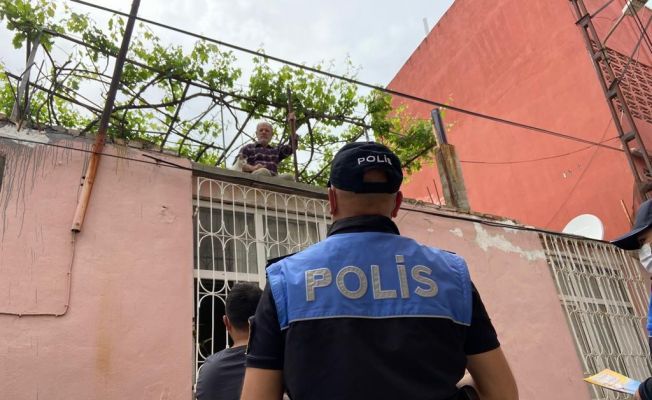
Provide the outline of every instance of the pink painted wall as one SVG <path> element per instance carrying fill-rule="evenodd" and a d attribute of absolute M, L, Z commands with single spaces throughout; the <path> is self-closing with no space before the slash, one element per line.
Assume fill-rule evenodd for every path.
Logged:
<path fill-rule="evenodd" d="M 537 233 L 507 229 L 430 215 L 414 210 L 402 210 L 396 221 L 402 234 L 415 239 L 425 244 L 455 252 L 466 259 L 474 282 L 480 293 L 497 332 L 503 348 L 517 381 L 521 400 L 580 399 L 591 399 L 586 384 L 582 381 L 584 375 L 573 341 L 560 304 L 554 283 Z"/>
<path fill-rule="evenodd" d="M 413 53 L 388 86 L 393 89 L 460 107 L 598 142 L 617 137 L 606 102 L 568 0 L 532 1 L 510 0 L 487 1 L 477 0 L 457 0 Z M 454 124 L 448 135 L 460 158 L 471 207 L 475 211 L 514 218 L 524 223 L 559 231 L 575 216 L 585 213 L 595 214 L 605 223 L 605 238 L 612 238 L 630 228 L 621 200 L 632 213 L 634 192 L 632 176 L 623 153 L 594 147 L 449 111 L 445 115 L 446 122 Z M 441 186 L 435 166 L 427 166 L 411 176 L 404 190 L 408 197 L 430 202 L 429 190 L 436 197 L 434 179 L 441 195 Z M 637 37 L 632 23 L 628 19 L 607 43 L 628 56 Z M 621 11 L 623 1 L 616 1 L 595 21 L 604 35 L 611 20 Z M 409 111 L 425 119 L 430 119 L 430 106 L 409 101 Z M 639 120 L 639 128 L 646 137 L 652 138 L 652 125 Z M 652 66 L 652 58 L 643 47 L 638 60 Z M 606 2 L 599 0 L 586 0 L 589 9 L 593 10 Z M 618 140 L 609 140 L 606 144 L 619 148 Z M 645 22 L 649 14 L 646 10 L 641 17 Z"/>
<path fill-rule="evenodd" d="M 22 400 L 27 399 L 191 399 L 192 362 L 193 274 L 191 172 L 103 156 L 82 232 L 77 235 L 72 265 L 70 307 L 62 317 L 0 315 L 0 399 Z M 66 309 L 69 270 L 72 256 L 71 225 L 87 153 L 43 146 L 31 147 L 1 140 L 0 151 L 8 156 L 0 200 L 4 230 L 0 244 L 0 313 L 64 313 Z M 118 150 L 108 145 L 106 152 L 148 161 L 138 149 Z M 50 139 L 51 144 L 89 148 L 80 141 Z M 27 132 L 33 140 L 48 139 L 34 132 Z M 175 158 L 174 163 L 189 166 L 188 162 Z"/>

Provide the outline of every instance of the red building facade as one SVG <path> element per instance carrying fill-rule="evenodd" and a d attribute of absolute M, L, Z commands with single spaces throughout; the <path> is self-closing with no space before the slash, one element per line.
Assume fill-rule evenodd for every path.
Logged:
<path fill-rule="evenodd" d="M 619 149 L 621 145 L 604 95 L 569 0 L 526 2 L 518 0 L 457 0 L 413 53 L 391 82 L 389 88 L 486 114 L 562 133 Z M 562 230 L 571 219 L 582 214 L 593 214 L 604 224 L 604 238 L 609 239 L 628 229 L 638 199 L 631 170 L 622 151 L 589 145 L 448 110 L 444 121 L 451 126 L 448 132 L 448 142 L 455 145 L 461 164 L 472 211 L 515 218 L 523 223 L 553 230 Z M 626 16 L 607 41 L 611 64 L 617 74 L 628 68 L 621 86 L 644 141 L 652 144 L 652 54 L 644 41 L 627 67 L 627 61 L 642 32 L 632 16 Z M 442 191 L 438 173 L 433 162 L 411 176 L 403 191 L 408 197 L 437 203 Z M 625 0 L 616 0 L 592 19 L 602 39 L 621 14 Z M 431 105 L 396 99 L 408 106 L 408 111 L 422 118 L 430 118 Z M 584 0 L 590 12 L 598 10 L 606 0 Z M 652 13 L 645 7 L 638 14 L 644 25 Z"/>

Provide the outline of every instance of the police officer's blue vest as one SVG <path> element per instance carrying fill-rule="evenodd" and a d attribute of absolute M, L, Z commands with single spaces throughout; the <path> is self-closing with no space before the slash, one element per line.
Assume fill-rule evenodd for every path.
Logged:
<path fill-rule="evenodd" d="M 648 320 L 647 324 L 648 336 L 651 337 L 652 337 L 652 295 L 650 298 L 650 301 L 648 309 Z"/>
<path fill-rule="evenodd" d="M 470 325 L 472 304 L 471 283 L 467 267 L 463 259 L 451 253 L 421 245 L 414 240 L 393 234 L 376 232 L 335 234 L 305 250 L 271 265 L 267 270 L 268 280 L 275 302 L 281 329 L 287 329 L 292 322 L 330 318 L 396 318 L 401 317 L 444 318 L 463 325 Z"/>

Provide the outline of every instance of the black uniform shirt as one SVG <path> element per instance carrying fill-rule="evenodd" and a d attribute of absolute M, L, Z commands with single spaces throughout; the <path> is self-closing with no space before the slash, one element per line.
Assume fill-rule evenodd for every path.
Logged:
<path fill-rule="evenodd" d="M 320 399 L 410 399 L 439 400 L 455 398 L 457 391 L 455 385 L 464 374 L 467 355 L 482 353 L 499 347 L 498 339 L 477 290 L 472 287 L 472 315 L 470 327 L 442 318 L 394 318 L 372 319 L 350 318 L 319 319 L 293 322 L 288 329 L 281 330 L 274 299 L 268 283 L 265 289 L 255 315 L 251 322 L 251 332 L 246 363 L 247 367 L 282 370 L 287 392 L 293 400 Z M 362 216 L 335 221 L 328 235 L 359 232 L 381 232 L 399 234 L 398 228 L 389 218 L 378 216 Z"/>

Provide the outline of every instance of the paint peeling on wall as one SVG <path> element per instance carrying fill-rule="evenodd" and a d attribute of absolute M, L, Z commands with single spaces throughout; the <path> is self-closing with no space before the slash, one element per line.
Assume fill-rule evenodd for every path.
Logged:
<path fill-rule="evenodd" d="M 17 130 L 12 124 L 7 124 L 7 125 L 0 127 L 0 135 L 4 139 L 17 139 L 13 142 L 26 146 L 34 148 L 40 143 L 49 143 L 50 141 L 48 136 L 38 131 L 29 129 Z"/>
<path fill-rule="evenodd" d="M 4 172 L 0 189 L 0 213 L 2 220 L 0 227 L 0 241 L 4 241 L 4 236 L 10 220 L 14 224 L 18 223 L 18 238 L 21 234 L 26 210 L 28 210 L 30 202 L 30 196 L 38 179 L 46 179 L 48 174 L 58 166 L 71 163 L 73 150 L 69 149 L 73 144 L 72 140 L 62 140 L 57 142 L 57 147 L 19 141 L 22 139 L 45 144 L 52 142 L 48 136 L 33 130 L 18 131 L 11 125 L 0 127 L 0 152 L 5 158 Z M 91 149 L 87 143 L 82 144 L 84 150 Z M 6 215 L 10 209 L 14 209 L 12 215 Z M 83 163 L 86 164 L 88 159 L 87 154 Z"/>
<path fill-rule="evenodd" d="M 463 231 L 459 228 L 455 228 L 448 231 L 456 237 L 458 237 L 462 238 L 464 235 L 463 236 Z"/>
<path fill-rule="evenodd" d="M 515 245 L 511 242 L 502 234 L 493 235 L 486 230 L 480 223 L 473 223 L 476 233 L 475 243 L 485 252 L 492 248 L 508 253 L 514 253 L 529 261 L 542 260 L 546 260 L 545 252 L 542 250 L 533 250 L 531 251 L 525 250 Z"/>

